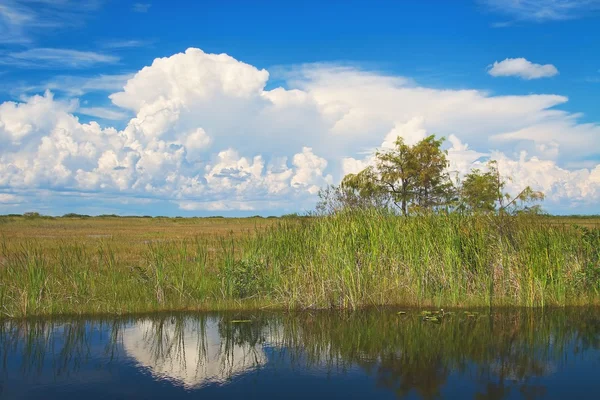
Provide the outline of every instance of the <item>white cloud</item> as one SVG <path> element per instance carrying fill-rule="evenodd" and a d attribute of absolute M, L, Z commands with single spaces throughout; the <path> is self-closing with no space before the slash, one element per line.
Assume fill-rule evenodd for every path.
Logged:
<path fill-rule="evenodd" d="M 332 183 L 332 179 L 331 175 L 323 176 L 328 163 L 325 159 L 317 156 L 313 153 L 312 148 L 307 147 L 303 147 L 302 152 L 293 156 L 293 164 L 296 168 L 296 172 L 292 178 L 291 183 L 292 187 L 296 188 L 300 188 L 311 194 L 316 194 L 319 190 L 319 188 Z"/>
<path fill-rule="evenodd" d="M 76 102 L 57 101 L 50 93 L 0 105 L 0 186 L 13 192 L 29 190 L 29 198 L 43 191 L 53 193 L 54 202 L 66 193 L 83 195 L 81 202 L 89 205 L 99 198 L 145 198 L 178 206 L 182 211 L 285 210 L 294 211 L 313 208 L 317 189 L 369 164 L 374 148 L 389 147 L 398 134 L 411 143 L 431 133 L 447 137 L 452 171 L 462 172 L 491 156 L 498 159 L 502 169 L 516 177 L 515 184 L 532 184 L 548 193 L 548 207 L 561 211 L 574 204 L 592 208 L 600 204 L 598 154 L 600 131 L 598 124 L 578 122 L 578 115 L 553 108 L 568 101 L 566 97 L 551 94 L 511 96 L 494 96 L 479 90 L 445 90 L 419 86 L 410 79 L 331 65 L 303 65 L 286 72 L 287 86 L 266 90 L 269 73 L 224 54 L 207 54 L 197 49 L 156 60 L 129 79 L 120 91 L 109 96 L 115 105 L 135 113 L 123 129 L 81 123 L 73 114 L 80 110 Z M 587 168 L 568 168 L 585 160 Z M 105 207 L 117 207 L 116 201 L 104 201 Z"/>
<path fill-rule="evenodd" d="M 115 56 L 89 51 L 83 51 L 68 49 L 46 48 L 35 48 L 22 51 L 9 53 L 0 60 L 0 64 L 18 66 L 26 68 L 44 69 L 49 68 L 80 68 L 89 67 L 98 64 L 114 63 L 120 60 Z"/>
<path fill-rule="evenodd" d="M 480 2 L 487 6 L 493 11 L 517 20 L 541 22 L 557 20 L 565 20 L 578 18 L 587 16 L 592 12 L 600 10 L 600 0 L 501 0 L 480 0 Z"/>
<path fill-rule="evenodd" d="M 515 76 L 527 80 L 551 77 L 556 75 L 559 73 L 556 67 L 551 64 L 546 64 L 544 65 L 532 63 L 524 58 L 508 58 L 500 62 L 494 62 L 494 64 L 489 67 L 488 74 L 495 77 L 500 77 Z"/>
<path fill-rule="evenodd" d="M 128 81 L 123 91 L 109 96 L 116 105 L 126 108 L 139 111 L 149 102 L 156 104 L 162 101 L 173 104 L 197 100 L 212 100 L 216 97 L 247 98 L 260 95 L 268 79 L 269 73 L 265 70 L 259 70 L 254 67 L 239 61 L 225 54 L 208 54 L 198 49 L 188 49 L 185 53 L 181 53 L 168 57 L 155 59 L 151 66 L 144 68 Z"/>

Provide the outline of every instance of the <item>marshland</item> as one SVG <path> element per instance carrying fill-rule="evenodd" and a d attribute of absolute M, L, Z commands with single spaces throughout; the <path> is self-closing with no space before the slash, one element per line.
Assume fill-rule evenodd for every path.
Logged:
<path fill-rule="evenodd" d="M 432 307 L 543 307 L 588 306 L 600 304 L 600 217 L 553 217 L 543 212 L 544 194 L 522 184 L 517 192 L 508 191 L 510 178 L 503 175 L 493 160 L 461 177 L 452 177 L 442 139 L 429 136 L 410 146 L 399 137 L 394 148 L 376 152 L 373 163 L 360 172 L 346 175 L 339 185 L 322 188 L 315 210 L 302 216 L 296 214 L 275 218 L 191 218 L 90 216 L 70 214 L 60 217 L 46 217 L 34 212 L 0 217 L 0 316 L 6 317 L 49 316 L 71 314 L 122 314 L 151 311 L 269 309 L 356 309 L 374 306 Z"/>
<path fill-rule="evenodd" d="M 405 217 L 374 210 L 364 210 L 319 217 L 253 218 L 169 218 L 67 217 L 53 218 L 16 216 L 0 218 L 0 302 L 2 317 L 16 317 L 67 314 L 116 314 L 168 310 L 211 310 L 269 308 L 286 309 L 359 308 L 384 305 L 452 307 L 491 306 L 547 306 L 596 305 L 600 303 L 600 218 L 577 218 L 538 216 L 499 217 L 495 216 L 431 215 Z"/>

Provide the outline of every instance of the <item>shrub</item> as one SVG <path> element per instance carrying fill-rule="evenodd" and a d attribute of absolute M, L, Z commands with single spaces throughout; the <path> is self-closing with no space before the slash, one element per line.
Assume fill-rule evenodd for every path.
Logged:
<path fill-rule="evenodd" d="M 221 271 L 221 276 L 231 295 L 237 298 L 249 298 L 268 291 L 270 287 L 266 265 L 258 259 L 251 258 L 229 262 L 225 264 Z"/>

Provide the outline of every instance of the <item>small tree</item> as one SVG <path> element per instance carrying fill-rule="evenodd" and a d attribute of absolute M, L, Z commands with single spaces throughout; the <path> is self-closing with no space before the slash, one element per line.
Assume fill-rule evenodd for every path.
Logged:
<path fill-rule="evenodd" d="M 498 172 L 495 162 L 488 162 L 488 171 L 483 171 L 479 169 L 474 169 L 466 175 L 460 187 L 461 204 L 460 209 L 476 213 L 482 213 L 495 212 L 497 209 L 497 203 L 503 191 L 505 185 L 504 181 L 498 179 Z"/>
<path fill-rule="evenodd" d="M 414 159 L 414 166 L 416 170 L 414 205 L 416 209 L 429 210 L 448 205 L 451 201 L 454 194 L 454 186 L 451 181 L 447 169 L 449 164 L 447 160 L 447 152 L 440 149 L 444 139 L 436 140 L 434 136 L 429 136 L 418 143 L 412 148 L 412 152 Z"/>
<path fill-rule="evenodd" d="M 400 136 L 396 139 L 394 148 L 376 152 L 374 165 L 370 166 L 355 174 L 346 175 L 339 186 L 329 186 L 319 192 L 320 201 L 317 206 L 317 212 L 321 214 L 331 214 L 346 208 L 396 208 L 405 216 L 412 212 L 439 210 L 443 207 L 473 213 L 540 213 L 541 206 L 534 204 L 544 199 L 544 195 L 528 186 L 517 195 L 513 197 L 505 191 L 507 180 L 500 175 L 496 161 L 492 160 L 488 162 L 486 170 L 476 169 L 469 172 L 460 185 L 455 186 L 449 176 L 447 154 L 441 147 L 444 139 L 437 139 L 432 134 L 412 146 L 406 144 Z"/>
<path fill-rule="evenodd" d="M 447 204 L 453 190 L 453 186 L 446 171 L 448 164 L 446 152 L 440 149 L 444 139 L 436 140 L 433 135 L 422 140 L 413 146 L 408 146 L 400 136 L 396 139 L 394 149 L 377 151 L 375 166 L 368 167 L 356 174 L 346 175 L 342 181 L 341 187 L 354 193 L 358 198 L 369 199 L 369 204 L 388 206 L 392 204 L 401 210 L 402 214 L 406 216 L 412 210 L 429 210 Z"/>
<path fill-rule="evenodd" d="M 541 212 L 541 206 L 533 203 L 544 200 L 544 193 L 535 191 L 529 186 L 523 189 L 519 194 L 514 197 L 504 191 L 508 181 L 501 176 L 495 160 L 490 160 L 487 165 L 487 171 L 483 171 L 479 169 L 475 169 L 466 175 L 460 187 L 460 209 L 475 213 L 493 213 L 497 212 L 518 213 L 537 213 Z"/>

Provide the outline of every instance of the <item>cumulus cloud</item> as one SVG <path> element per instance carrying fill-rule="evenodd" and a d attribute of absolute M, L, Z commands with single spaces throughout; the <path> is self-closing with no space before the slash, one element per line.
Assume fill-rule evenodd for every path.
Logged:
<path fill-rule="evenodd" d="M 266 90 L 270 73 L 224 54 L 208 54 L 196 48 L 157 60 L 134 75 L 110 98 L 114 105 L 134 114 L 122 129 L 81 122 L 74 114 L 81 111 L 77 102 L 57 101 L 49 91 L 20 101 L 0 104 L 0 186 L 14 193 L 26 191 L 29 199 L 40 193 L 51 193 L 55 202 L 67 193 L 81 195 L 80 205 L 104 204 L 112 210 L 119 205 L 111 199 L 146 199 L 154 204 L 173 205 L 186 212 L 301 210 L 312 208 L 319 187 L 339 181 L 346 172 L 355 172 L 371 162 L 375 148 L 390 147 L 398 134 L 411 144 L 432 133 L 446 137 L 452 170 L 459 174 L 491 157 L 498 159 L 501 171 L 515 176 L 514 191 L 521 184 L 530 184 L 546 192 L 550 209 L 563 210 L 574 204 L 592 207 L 600 200 L 599 162 L 577 170 L 567 167 L 583 160 L 597 159 L 600 146 L 600 127 L 596 124 L 578 122 L 578 115 L 553 108 L 568 101 L 564 96 L 549 94 L 513 96 L 494 96 L 479 90 L 445 90 L 419 86 L 410 79 L 334 65 L 305 65 L 288 70 L 277 78 L 286 82 L 285 86 Z"/>
<path fill-rule="evenodd" d="M 494 64 L 489 67 L 488 74 L 495 77 L 500 77 L 515 76 L 527 80 L 551 77 L 556 75 L 559 73 L 556 67 L 551 64 L 542 65 L 533 63 L 524 58 L 508 58 L 500 62 L 494 62 Z"/>

